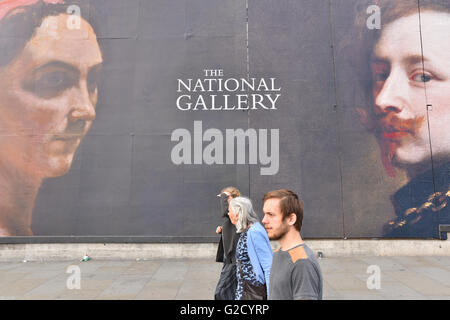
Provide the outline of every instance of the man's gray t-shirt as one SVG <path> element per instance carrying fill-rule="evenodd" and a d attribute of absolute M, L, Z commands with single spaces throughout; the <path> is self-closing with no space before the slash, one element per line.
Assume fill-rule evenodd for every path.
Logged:
<path fill-rule="evenodd" d="M 274 253 L 270 276 L 270 285 L 269 300 L 289 300 L 312 299 L 322 300 L 322 291 L 323 283 L 321 269 L 319 264 L 312 250 L 306 244 L 302 244 L 285 251 L 279 250 Z"/>

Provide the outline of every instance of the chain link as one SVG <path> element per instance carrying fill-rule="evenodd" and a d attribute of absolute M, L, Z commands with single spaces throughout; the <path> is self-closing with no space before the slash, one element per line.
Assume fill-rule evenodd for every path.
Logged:
<path fill-rule="evenodd" d="M 436 192 L 430 195 L 425 203 L 423 203 L 419 208 L 415 207 L 405 210 L 403 217 L 388 222 L 388 225 L 393 229 L 401 228 L 408 223 L 410 224 L 414 224 L 421 220 L 425 212 L 426 213 L 430 213 L 437 212 L 445 208 L 449 202 L 450 196 L 450 188 L 446 193 L 442 192 Z"/>

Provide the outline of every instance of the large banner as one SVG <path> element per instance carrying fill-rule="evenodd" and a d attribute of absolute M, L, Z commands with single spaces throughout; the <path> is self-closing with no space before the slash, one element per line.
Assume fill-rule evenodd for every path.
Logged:
<path fill-rule="evenodd" d="M 299 194 L 305 205 L 303 238 L 445 238 L 439 227 L 450 223 L 450 129 L 450 2 L 446 0 L 103 0 L 79 1 L 53 0 L 0 0 L 0 235 L 4 242 L 13 237 L 124 237 L 131 239 L 194 241 L 216 241 L 215 227 L 222 223 L 217 194 L 226 186 L 234 186 L 251 199 L 262 218 L 262 196 L 270 190 L 288 188 Z"/>

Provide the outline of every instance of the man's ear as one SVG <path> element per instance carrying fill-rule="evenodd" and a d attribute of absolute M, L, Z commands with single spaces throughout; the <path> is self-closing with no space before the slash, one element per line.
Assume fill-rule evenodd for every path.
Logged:
<path fill-rule="evenodd" d="M 296 223 L 297 217 L 298 216 L 294 213 L 291 213 L 288 218 L 288 224 L 292 226 Z"/>

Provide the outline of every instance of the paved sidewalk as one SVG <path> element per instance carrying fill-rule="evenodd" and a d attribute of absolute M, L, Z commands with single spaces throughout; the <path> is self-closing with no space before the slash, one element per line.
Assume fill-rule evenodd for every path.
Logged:
<path fill-rule="evenodd" d="M 53 262 L 0 262 L 0 299 L 170 299 L 190 299 L 209 300 L 213 298 L 214 291 L 222 264 L 209 260 L 177 260 L 171 259 L 144 261 L 102 261 L 94 259 L 86 262 L 75 261 Z M 450 257 L 375 257 L 340 258 L 324 258 L 319 260 L 324 276 L 324 299 L 450 299 Z M 381 271 L 381 288 L 372 290 L 367 289 L 367 279 L 372 275 L 366 271 L 370 265 L 377 265 Z M 67 284 L 76 273 L 67 273 L 67 267 L 77 265 L 81 272 L 80 289 L 68 289 Z"/>

